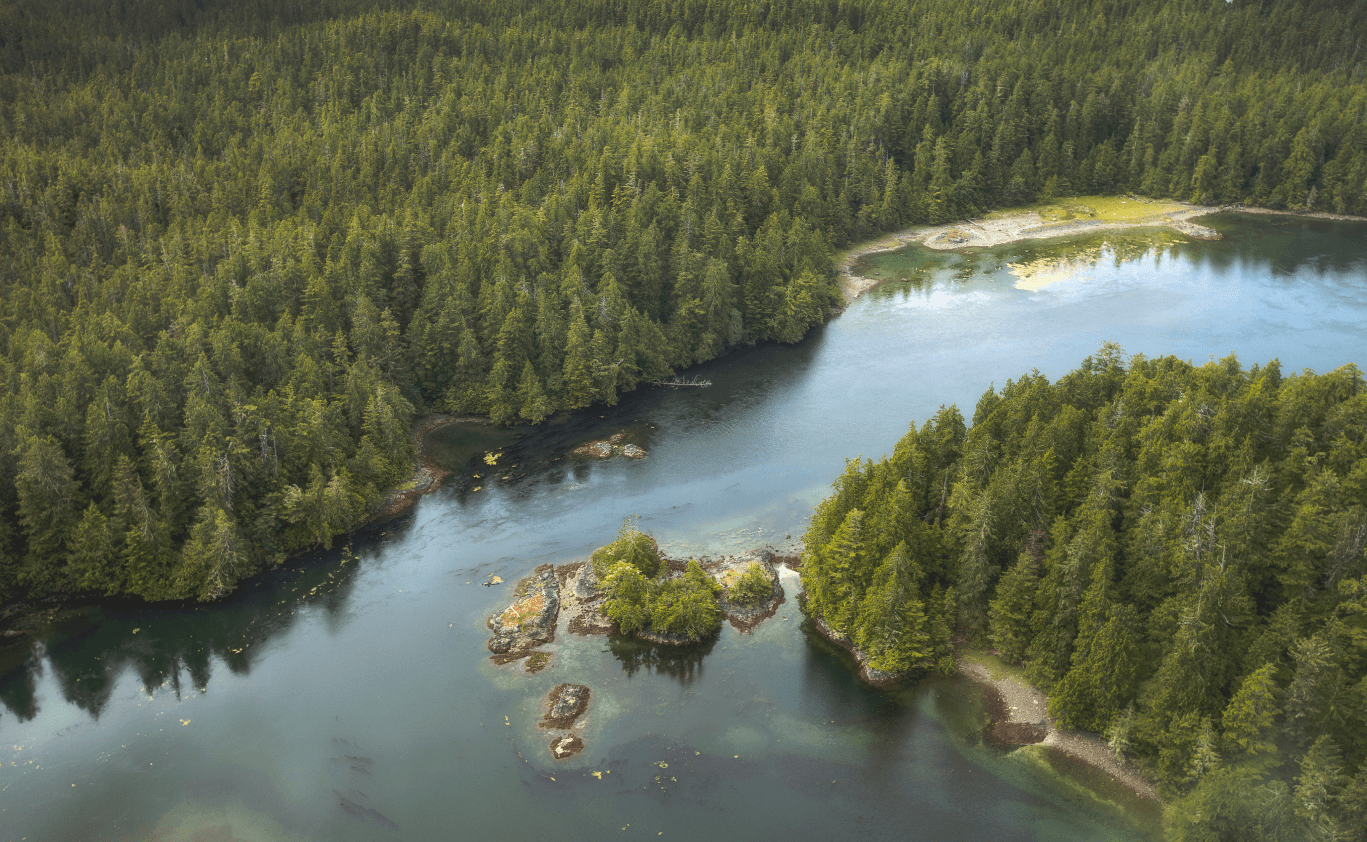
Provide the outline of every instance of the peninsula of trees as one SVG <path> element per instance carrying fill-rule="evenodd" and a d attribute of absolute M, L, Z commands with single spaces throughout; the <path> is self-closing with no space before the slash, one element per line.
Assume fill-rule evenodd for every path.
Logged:
<path fill-rule="evenodd" d="M 1046 195 L 1111 191 L 1362 213 L 1367 207 L 1367 108 L 1360 43 L 1367 7 L 1324 0 L 1083 0 L 1061 4 L 1004 0 L 684 0 L 452 0 L 420 7 L 387 0 L 265 2 L 18 0 L 0 6 L 0 601 L 82 591 L 156 598 L 215 598 L 248 574 L 352 527 L 411 469 L 410 417 L 429 409 L 482 413 L 501 423 L 535 423 L 555 411 L 614 401 L 621 392 L 749 341 L 797 341 L 838 303 L 831 258 L 835 246 L 917 222 L 939 222 Z"/>
<path fill-rule="evenodd" d="M 1108 347 L 1054 384 L 1035 372 L 982 395 L 969 428 L 955 408 L 945 408 L 878 462 L 853 460 L 810 522 L 801 572 L 808 611 L 857 644 L 875 668 L 904 673 L 935 668 L 945 652 L 947 626 L 993 647 L 1051 694 L 1049 712 L 1068 726 L 1105 733 L 1117 750 L 1133 750 L 1169 795 L 1180 797 L 1169 820 L 1173 838 L 1181 840 L 1363 840 L 1367 831 L 1367 508 L 1367 389 L 1357 368 L 1283 376 L 1277 363 L 1245 370 L 1232 358 L 1197 367 L 1172 358 L 1130 360 Z"/>

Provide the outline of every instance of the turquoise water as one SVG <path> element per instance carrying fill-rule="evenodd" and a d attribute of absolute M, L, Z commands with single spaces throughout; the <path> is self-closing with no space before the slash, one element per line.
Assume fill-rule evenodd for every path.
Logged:
<path fill-rule="evenodd" d="M 1035 368 L 1057 378 L 1108 339 L 1132 353 L 1175 354 L 1199 362 L 1236 352 L 1245 365 L 1279 356 L 1285 371 L 1361 362 L 1367 311 L 1367 226 L 1291 219 L 1220 215 L 1202 220 L 1228 236 L 1205 244 L 1159 232 L 1023 244 L 963 255 L 914 251 L 894 258 L 908 280 L 881 286 L 800 344 L 745 349 L 701 368 L 709 389 L 644 389 L 621 402 L 528 431 L 448 430 L 442 434 L 457 473 L 405 515 L 331 552 L 298 559 L 215 605 L 154 608 L 112 604 L 67 616 L 40 639 L 0 650 L 0 840 L 341 839 L 564 838 L 868 839 L 1133 840 L 1152 830 L 1150 812 L 1117 806 L 1031 752 L 999 753 L 981 745 L 981 694 L 961 680 L 930 680 L 898 691 L 871 691 L 854 682 L 847 657 L 807 633 L 794 604 L 795 575 L 785 574 L 788 603 L 749 636 L 728 627 L 711 644 L 683 651 L 567 634 L 550 646 L 552 665 L 534 677 L 488 662 L 484 619 L 505 605 L 509 586 L 539 564 L 572 562 L 613 537 L 624 516 L 635 515 L 671 554 L 721 554 L 763 545 L 790 546 L 846 458 L 887 452 L 908 426 L 953 401 L 968 413 L 984 389 Z M 583 755 L 556 763 L 534 721 L 544 692 L 564 680 L 593 687 Z M 587 462 L 568 456 L 573 446 L 621 431 L 650 452 L 644 461 Z M 495 471 L 480 457 L 500 452 Z M 480 587 L 493 574 L 508 584 Z"/>

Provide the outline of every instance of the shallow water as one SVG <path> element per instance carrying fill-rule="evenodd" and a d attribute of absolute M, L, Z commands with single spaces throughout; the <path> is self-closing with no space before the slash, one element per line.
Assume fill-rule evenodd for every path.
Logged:
<path fill-rule="evenodd" d="M 1361 362 L 1367 310 L 1367 225 L 1219 215 L 1202 220 L 1228 236 L 1210 244 L 1155 231 L 1022 244 L 965 254 L 911 252 L 874 259 L 909 279 L 877 288 L 798 346 L 748 348 L 701 368 L 711 388 L 653 389 L 527 433 L 448 427 L 441 453 L 460 470 L 407 514 L 342 548 L 299 560 L 242 588 L 223 605 L 156 608 L 109 606 L 65 618 L 35 645 L 0 650 L 0 839 L 402 839 L 670 837 L 817 839 L 852 833 L 871 839 L 1132 840 L 1152 831 L 1151 812 L 1124 809 L 1114 788 L 1089 788 L 1033 751 L 1001 755 L 980 745 L 980 693 L 959 680 L 933 680 L 892 693 L 867 690 L 854 682 L 847 657 L 805 631 L 792 599 L 796 576 L 785 574 L 789 603 L 748 636 L 726 627 L 715 643 L 684 651 L 566 635 L 550 646 L 552 665 L 534 677 L 488 663 L 484 619 L 505 604 L 510 585 L 541 562 L 572 562 L 613 537 L 624 516 L 635 515 L 672 555 L 724 554 L 799 538 L 811 510 L 849 457 L 887 453 L 908 425 L 955 401 L 968 416 L 982 390 L 1034 368 L 1057 378 L 1110 339 L 1132 353 L 1173 354 L 1199 362 L 1236 352 L 1245 365 L 1279 356 L 1285 372 Z M 593 687 L 584 754 L 556 764 L 535 724 L 541 696 L 563 680 Z M 575 445 L 621 431 L 651 454 L 644 461 L 587 462 L 567 455 Z M 508 584 L 480 588 L 494 574 Z"/>

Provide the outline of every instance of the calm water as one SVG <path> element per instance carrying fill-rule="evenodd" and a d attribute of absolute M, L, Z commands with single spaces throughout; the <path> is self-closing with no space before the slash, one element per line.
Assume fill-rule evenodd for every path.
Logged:
<path fill-rule="evenodd" d="M 1150 813 L 1056 771 L 1031 751 L 1003 755 L 981 746 L 978 692 L 956 680 L 931 681 L 897 692 L 870 692 L 853 681 L 847 660 L 805 632 L 792 599 L 796 576 L 784 574 L 790 602 L 750 636 L 726 628 L 713 644 L 681 652 L 598 638 L 561 637 L 550 669 L 536 676 L 489 665 L 483 621 L 506 602 L 507 587 L 479 587 L 492 574 L 512 582 L 540 563 L 573 561 L 612 537 L 625 515 L 636 515 L 672 554 L 713 554 L 792 542 L 847 457 L 884 454 L 909 425 L 954 401 L 969 415 L 982 390 L 1035 368 L 1057 378 L 1108 339 L 1132 352 L 1204 360 L 1236 353 L 1246 365 L 1279 357 L 1285 372 L 1362 363 L 1367 315 L 1367 225 L 1225 215 L 1205 220 L 1228 238 L 1203 244 L 1159 232 L 1017 245 L 966 255 L 918 252 L 876 258 L 873 270 L 906 280 L 882 286 L 798 346 L 751 348 L 701 368 L 710 389 L 650 390 L 527 435 L 459 427 L 443 431 L 444 453 L 463 469 L 407 514 L 342 549 L 293 562 L 214 607 L 93 609 L 59 624 L 38 644 L 0 648 L 0 840 L 373 840 L 634 838 L 1136 840 L 1152 830 Z M 556 764 L 535 724 L 540 697 L 562 680 L 588 684 L 594 693 L 582 756 Z M 565 458 L 569 447 L 620 431 L 650 451 L 646 461 L 587 464 Z M 486 449 L 504 454 L 496 472 L 477 460 Z"/>

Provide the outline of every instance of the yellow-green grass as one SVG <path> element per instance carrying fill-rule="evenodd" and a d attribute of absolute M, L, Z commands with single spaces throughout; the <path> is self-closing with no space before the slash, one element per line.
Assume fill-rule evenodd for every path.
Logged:
<path fill-rule="evenodd" d="M 1101 196 L 1082 196 L 1056 199 L 1047 202 L 991 212 L 986 218 L 991 219 L 1026 213 L 1037 213 L 1045 222 L 1077 220 L 1094 220 L 1108 222 L 1138 222 L 1160 217 L 1167 214 L 1188 209 L 1186 205 L 1170 200 L 1157 200 L 1129 197 Z"/>
<path fill-rule="evenodd" d="M 1031 686 L 1023 670 L 1019 667 L 1008 664 L 996 655 L 989 651 L 964 647 L 958 650 L 958 654 L 963 661 L 981 666 L 987 670 L 989 676 L 992 680 L 1013 679 L 1027 686 Z"/>

